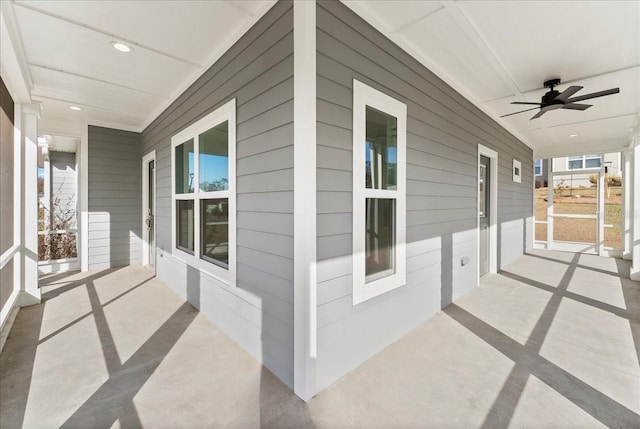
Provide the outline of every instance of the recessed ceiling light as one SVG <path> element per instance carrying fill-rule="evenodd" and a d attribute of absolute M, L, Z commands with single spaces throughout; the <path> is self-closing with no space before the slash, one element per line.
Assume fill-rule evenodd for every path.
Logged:
<path fill-rule="evenodd" d="M 76 111 L 80 111 L 83 109 L 77 106 L 70 106 L 69 108 L 72 110 Z"/>
<path fill-rule="evenodd" d="M 569 137 L 573 138 L 578 136 L 578 134 L 570 134 Z"/>
<path fill-rule="evenodd" d="M 115 42 L 111 42 L 112 47 L 117 50 L 124 53 L 128 53 L 132 51 L 132 48 L 129 46 L 121 42 L 117 42 L 113 41 Z"/>

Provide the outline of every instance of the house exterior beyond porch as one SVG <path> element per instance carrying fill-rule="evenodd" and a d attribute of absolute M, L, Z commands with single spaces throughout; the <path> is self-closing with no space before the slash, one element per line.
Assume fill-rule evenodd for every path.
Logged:
<path fill-rule="evenodd" d="M 564 174 L 556 175 L 552 186 L 560 186 L 572 188 L 589 188 L 596 185 L 592 176 L 597 175 L 601 167 L 605 167 L 608 174 L 612 177 L 620 177 L 622 173 L 621 155 L 620 151 L 615 153 L 593 154 L 552 158 L 552 171 L 557 172 L 564 172 Z M 536 159 L 534 162 L 534 171 L 536 187 L 545 186 L 548 182 L 548 159 Z"/>

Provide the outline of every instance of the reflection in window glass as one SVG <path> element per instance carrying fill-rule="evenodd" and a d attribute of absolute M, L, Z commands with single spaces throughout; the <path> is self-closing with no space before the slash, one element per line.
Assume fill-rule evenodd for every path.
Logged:
<path fill-rule="evenodd" d="M 228 120 L 199 135 L 199 185 L 201 191 L 205 192 L 229 190 L 228 171 Z"/>
<path fill-rule="evenodd" d="M 194 175 L 194 139 L 191 139 L 186 142 L 175 147 L 175 194 L 193 193 L 194 191 L 193 185 Z"/>
<path fill-rule="evenodd" d="M 601 165 L 601 159 L 599 156 L 592 158 L 586 158 L 585 163 L 585 168 L 599 168 Z"/>
<path fill-rule="evenodd" d="M 397 118 L 367 106 L 366 111 L 366 155 L 365 159 L 366 165 L 365 173 L 366 175 L 366 187 L 372 189 L 386 189 L 393 190 L 397 189 Z"/>
<path fill-rule="evenodd" d="M 176 200 L 176 216 L 177 220 L 176 231 L 176 242 L 179 249 L 192 254 L 194 250 L 194 200 Z"/>
<path fill-rule="evenodd" d="M 535 176 L 539 176 L 542 175 L 542 159 L 538 159 L 534 161 L 534 174 Z"/>
<path fill-rule="evenodd" d="M 568 169 L 571 170 L 578 169 L 595 168 L 599 168 L 601 165 L 601 159 L 600 155 L 585 155 L 583 156 L 572 156 L 568 157 Z"/>
<path fill-rule="evenodd" d="M 228 268 L 229 258 L 229 222 L 228 199 L 209 199 L 201 201 L 201 254 L 202 258 L 225 268 Z"/>
<path fill-rule="evenodd" d="M 365 242 L 366 262 L 365 273 L 367 282 L 375 280 L 389 275 L 395 273 L 395 257 L 394 253 L 395 233 L 395 199 L 366 198 L 366 225 Z"/>
<path fill-rule="evenodd" d="M 485 213 L 486 189 L 485 185 L 486 179 L 486 165 L 480 165 L 479 190 L 479 217 L 485 217 Z"/>

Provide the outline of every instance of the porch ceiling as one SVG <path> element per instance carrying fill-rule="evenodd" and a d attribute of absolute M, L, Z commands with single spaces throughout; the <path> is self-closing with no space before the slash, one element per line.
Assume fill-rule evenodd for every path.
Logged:
<path fill-rule="evenodd" d="M 31 95 L 34 100 L 42 102 L 44 117 L 76 120 L 81 122 L 135 131 L 141 131 L 207 69 L 269 9 L 275 0 L 233 1 L 34 1 L 12 0 L 2 12 L 7 14 L 21 50 L 23 65 L 30 75 L 32 86 Z M 123 42 L 134 48 L 132 53 L 119 53 L 110 44 L 115 41 Z M 82 111 L 69 110 L 70 105 L 81 107 Z"/>
<path fill-rule="evenodd" d="M 621 148 L 626 145 L 632 128 L 639 126 L 640 118 L 640 1 L 544 1 L 530 2 L 498 1 L 389 1 L 345 0 L 345 4 L 371 23 L 535 150 L 537 155 L 569 153 Z M 32 86 L 32 98 L 43 103 L 43 117 L 75 119 L 83 122 L 140 132 L 270 8 L 275 0 L 235 1 L 36 1 L 12 0 L 3 10 L 8 12 Z M 510 101 L 538 101 L 545 91 L 541 82 L 552 77 L 562 77 L 561 91 L 570 85 L 583 85 L 582 94 L 620 86 L 620 94 L 591 100 L 592 108 L 583 112 L 557 110 L 530 122 L 531 112 L 504 118 L 498 116 L 519 110 Z M 114 41 L 124 41 L 134 48 L 132 54 L 116 52 L 109 44 Z M 69 111 L 71 105 L 82 107 L 82 111 Z"/>
<path fill-rule="evenodd" d="M 640 107 L 640 1 L 439 1 L 417 2 L 346 0 L 345 4 L 372 24 L 526 143 L 538 154 L 568 154 L 585 150 L 602 150 L 627 146 L 631 127 L 638 126 Z M 535 111 L 503 118 L 498 116 L 522 110 L 528 106 L 511 106 L 512 101 L 539 102 L 545 91 L 543 81 L 555 77 L 561 78 L 560 92 L 571 85 L 585 86 L 579 95 L 616 87 L 620 88 L 620 94 L 587 101 L 594 106 L 585 111 L 558 110 L 547 113 L 540 119 L 530 120 Z"/>

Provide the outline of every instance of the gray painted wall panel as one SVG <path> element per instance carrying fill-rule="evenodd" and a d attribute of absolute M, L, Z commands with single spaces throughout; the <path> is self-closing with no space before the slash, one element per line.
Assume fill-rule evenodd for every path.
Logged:
<path fill-rule="evenodd" d="M 88 159 L 89 193 L 88 204 L 89 214 L 88 218 L 89 228 L 88 234 L 89 246 L 89 269 L 97 269 L 141 263 L 141 169 L 140 134 L 136 133 L 92 126 L 89 126 Z"/>
<path fill-rule="evenodd" d="M 9 298 L 13 292 L 15 285 L 14 266 L 14 262 L 13 257 L 5 266 L 0 269 L 0 309 L 4 309 L 5 304 L 8 302 Z"/>
<path fill-rule="evenodd" d="M 293 18 L 292 3 L 287 1 L 278 3 L 142 133 L 142 155 L 155 149 L 157 164 L 156 200 L 157 246 L 164 249 L 163 257 L 158 258 L 157 275 L 197 307 L 209 318 L 287 384 L 293 385 Z M 171 239 L 171 137 L 232 98 L 236 98 L 237 134 L 236 188 L 237 192 L 237 285 L 230 287 L 222 284 L 172 256 Z"/>
<path fill-rule="evenodd" d="M 476 285 L 477 256 L 477 148 L 479 143 L 499 152 L 499 258 L 505 263 L 523 253 L 526 219 L 532 217 L 532 151 L 412 58 L 339 2 L 320 2 L 317 9 L 318 141 L 317 158 L 318 215 L 317 220 L 318 291 L 318 388 L 322 389 Z M 407 122 L 407 285 L 355 306 L 352 305 L 351 264 L 351 244 L 352 179 L 351 175 L 352 83 L 355 78 L 407 104 L 408 115 Z M 511 178 L 512 158 L 520 159 L 523 167 L 523 184 L 513 184 Z M 459 258 L 469 256 L 470 263 L 462 267 Z"/>
<path fill-rule="evenodd" d="M 4 253 L 15 245 L 20 244 L 14 242 L 14 197 L 14 188 L 16 156 L 14 152 L 14 118 L 15 112 L 13 99 L 0 76 L 0 197 L 0 254 Z M 19 284 L 15 280 L 14 265 L 15 261 L 12 257 L 0 271 L 0 310 L 5 310 L 5 305 L 14 289 Z"/>

